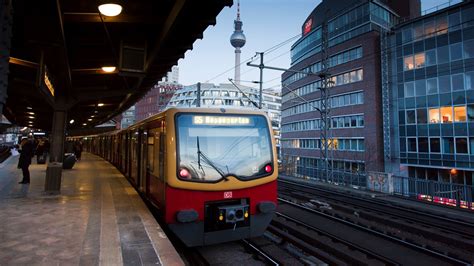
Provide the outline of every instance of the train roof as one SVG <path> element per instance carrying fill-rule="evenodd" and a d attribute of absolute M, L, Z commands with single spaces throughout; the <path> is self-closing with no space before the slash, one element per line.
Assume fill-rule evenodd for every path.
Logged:
<path fill-rule="evenodd" d="M 165 116 L 170 113 L 211 113 L 216 114 L 220 113 L 225 114 L 249 114 L 268 115 L 260 109 L 234 108 L 215 107 L 207 108 L 201 108 L 197 107 L 187 108 L 173 107 L 164 111 L 137 122 L 127 128 L 121 130 L 129 130 L 134 129 L 143 125 L 149 122 Z"/>

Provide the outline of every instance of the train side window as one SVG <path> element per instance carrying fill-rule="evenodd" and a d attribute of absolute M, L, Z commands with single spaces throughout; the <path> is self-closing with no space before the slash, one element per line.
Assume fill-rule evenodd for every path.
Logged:
<path fill-rule="evenodd" d="M 148 147 L 147 150 L 147 165 L 148 171 L 153 172 L 154 170 L 154 133 L 150 131 L 148 135 L 147 142 Z"/>
<path fill-rule="evenodd" d="M 165 137 L 166 135 L 162 132 L 160 132 L 159 143 L 159 174 L 158 176 L 163 179 L 164 179 L 164 175 L 165 155 L 164 157 L 165 151 Z"/>

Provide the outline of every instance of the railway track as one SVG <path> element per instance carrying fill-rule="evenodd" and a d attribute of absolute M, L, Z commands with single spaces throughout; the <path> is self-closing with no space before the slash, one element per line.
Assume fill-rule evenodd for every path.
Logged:
<path fill-rule="evenodd" d="M 305 252 L 312 252 L 324 261 L 330 264 L 369 264 L 392 265 L 396 264 L 439 265 L 466 265 L 470 262 L 415 244 L 409 241 L 397 238 L 374 229 L 368 228 L 343 218 L 335 217 L 314 209 L 279 198 L 279 213 L 298 221 L 290 229 L 289 221 L 282 217 L 275 219 L 269 229 L 271 233 L 280 230 L 283 235 L 286 231 L 289 239 L 295 238 L 306 241 L 299 244 L 301 248 L 305 248 Z M 309 247 L 317 247 L 321 250 L 310 250 Z M 314 241 L 325 242 L 325 245 Z M 354 252 L 347 252 L 354 248 Z M 274 229 L 275 225 L 281 228 Z"/>
<path fill-rule="evenodd" d="M 241 240 L 242 245 L 246 247 L 247 250 L 251 250 L 253 253 L 264 261 L 266 265 L 273 265 L 277 266 L 281 264 L 278 260 L 274 258 L 269 254 L 257 245 L 248 240 L 243 239 L 245 240 Z"/>
<path fill-rule="evenodd" d="M 310 255 L 318 258 L 326 263 L 339 265 L 346 264 L 350 265 L 354 264 L 389 265 L 396 265 L 397 262 L 383 256 L 381 256 L 368 249 L 345 240 L 335 235 L 300 221 L 282 213 L 276 212 L 278 219 L 275 219 L 269 229 L 269 231 L 283 238 L 303 250 Z"/>
<path fill-rule="evenodd" d="M 280 183 L 280 188 L 286 188 L 286 192 L 281 192 L 299 200 L 303 203 L 309 206 L 316 206 L 333 215 L 343 216 L 369 227 L 373 227 L 388 234 L 401 239 L 407 239 L 421 246 L 425 246 L 430 249 L 451 254 L 456 257 L 460 258 L 464 258 L 469 261 L 474 261 L 474 245 L 472 224 L 462 221 L 428 213 L 428 217 L 424 216 L 425 212 L 407 209 L 406 211 L 397 205 L 393 210 L 392 205 L 369 198 L 364 198 L 324 189 L 307 186 L 300 186 L 299 183 L 289 182 L 284 183 Z"/>
<path fill-rule="evenodd" d="M 469 241 L 474 241 L 474 224 L 472 223 L 461 220 L 441 216 L 443 215 L 425 212 L 418 210 L 408 209 L 375 199 L 361 197 L 335 191 L 330 191 L 319 188 L 285 180 L 280 180 L 279 183 L 292 188 L 296 188 L 300 191 L 304 192 L 308 192 L 314 195 L 322 196 L 326 199 L 330 199 L 356 207 L 380 213 L 408 221 L 412 223 L 416 223 L 429 228 L 436 228 L 443 232 L 453 235 L 455 235 L 462 239 Z M 470 244 L 468 243 L 457 243 L 460 244 Z"/>

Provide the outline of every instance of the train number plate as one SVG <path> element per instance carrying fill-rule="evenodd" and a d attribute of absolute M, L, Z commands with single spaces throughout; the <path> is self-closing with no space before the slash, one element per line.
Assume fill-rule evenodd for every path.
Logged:
<path fill-rule="evenodd" d="M 229 192 L 224 192 L 224 198 L 229 199 L 227 198 L 232 198 L 233 197 L 232 192 L 233 191 L 227 191 Z"/>

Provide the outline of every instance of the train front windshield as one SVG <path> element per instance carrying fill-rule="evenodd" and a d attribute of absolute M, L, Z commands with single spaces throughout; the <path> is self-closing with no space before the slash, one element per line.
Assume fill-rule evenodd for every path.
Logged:
<path fill-rule="evenodd" d="M 249 180 L 270 175 L 274 167 L 270 134 L 266 117 L 259 115 L 238 115 L 188 114 L 177 114 L 176 122 L 178 151 L 177 158 L 177 176 L 182 180 L 201 182 L 215 182 L 228 179 L 230 175 L 242 180 Z"/>

